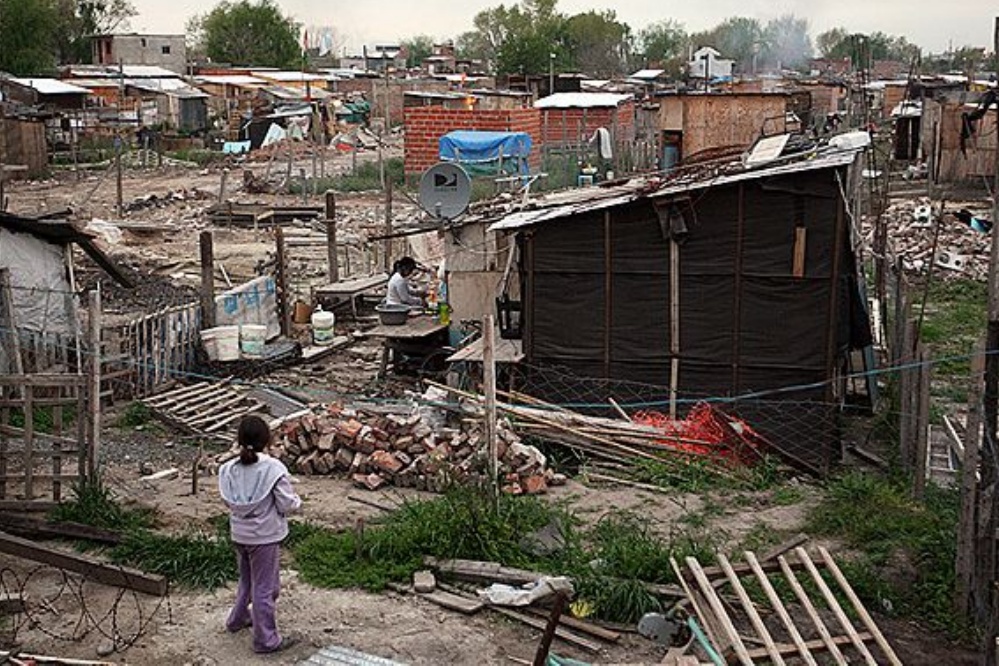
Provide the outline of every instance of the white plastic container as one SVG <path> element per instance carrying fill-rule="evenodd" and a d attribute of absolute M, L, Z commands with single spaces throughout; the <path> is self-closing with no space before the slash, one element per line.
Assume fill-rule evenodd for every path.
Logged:
<path fill-rule="evenodd" d="M 240 331 L 240 326 L 221 326 L 209 329 L 201 331 L 201 338 L 210 360 L 225 361 L 239 360 L 240 356 L 240 347 L 239 343 Z"/>
<path fill-rule="evenodd" d="M 240 328 L 240 351 L 242 356 L 250 358 L 262 358 L 266 337 L 267 327 L 263 325 L 244 324 Z"/>
<path fill-rule="evenodd" d="M 330 345 L 334 340 L 335 334 L 334 330 L 335 316 L 332 312 L 328 312 L 318 309 L 311 316 L 311 321 L 313 336 L 313 341 L 315 345 L 324 346 Z"/>

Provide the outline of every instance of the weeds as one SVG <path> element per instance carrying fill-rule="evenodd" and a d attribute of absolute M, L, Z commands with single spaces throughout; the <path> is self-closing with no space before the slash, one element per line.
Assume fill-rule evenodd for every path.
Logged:
<path fill-rule="evenodd" d="M 933 628 L 947 632 L 953 638 L 967 637 L 968 629 L 951 610 L 955 577 L 954 569 L 959 499 L 957 492 L 929 485 L 924 503 L 910 499 L 907 483 L 853 471 L 831 482 L 824 500 L 809 515 L 809 528 L 812 533 L 839 537 L 858 552 L 858 557 L 843 561 L 842 567 L 853 587 L 865 602 L 905 617 L 918 618 Z"/>
<path fill-rule="evenodd" d="M 141 402 L 136 401 L 129 404 L 116 419 L 115 424 L 118 428 L 134 428 L 147 425 L 154 418 L 152 410 L 148 406 Z"/>
<path fill-rule="evenodd" d="M 626 622 L 636 621 L 645 611 L 662 608 L 659 601 L 642 584 L 675 582 L 669 558 L 694 555 L 703 561 L 713 560 L 716 545 L 704 535 L 691 530 L 678 531 L 666 540 L 655 533 L 647 521 L 632 514 L 615 512 L 606 516 L 590 528 L 584 528 L 570 511 L 533 497 L 502 497 L 496 508 L 486 493 L 472 489 L 453 489 L 436 500 L 408 502 L 378 525 L 340 533 L 313 526 L 301 526 L 294 530 L 289 543 L 303 580 L 322 587 L 359 587 L 377 591 L 392 581 L 405 581 L 421 566 L 424 556 L 484 560 L 573 578 L 579 596 L 602 618 Z M 525 537 L 548 525 L 562 536 L 562 546 L 546 554 L 533 554 L 523 547 Z"/>
<path fill-rule="evenodd" d="M 320 193 L 330 189 L 342 192 L 358 192 L 379 190 L 383 189 L 380 170 L 377 162 L 373 161 L 360 162 L 354 171 L 333 177 L 301 180 L 295 178 L 289 185 L 289 193 L 302 195 L 304 186 L 305 191 L 315 191 Z M 383 161 L 386 177 L 392 181 L 393 185 L 400 186 L 405 185 L 404 164 L 402 158 L 390 158 Z"/>
<path fill-rule="evenodd" d="M 192 587 L 213 590 L 238 577 L 238 570 L 227 528 L 210 532 L 193 530 L 181 535 L 164 535 L 142 530 L 130 533 L 123 542 L 110 551 L 110 558 L 117 563 L 140 568 L 144 571 L 164 575 L 173 582 Z"/>
<path fill-rule="evenodd" d="M 150 509 L 128 508 L 122 506 L 114 492 L 104 484 L 100 477 L 90 479 L 84 478 L 73 486 L 71 500 L 61 503 L 52 510 L 50 516 L 54 521 L 75 522 L 125 533 L 129 533 L 150 528 L 154 522 L 154 514 Z"/>
<path fill-rule="evenodd" d="M 49 406 L 32 408 L 32 424 L 35 432 L 47 434 L 54 434 L 59 428 L 64 432 L 76 422 L 76 405 L 66 405 L 61 407 L 62 413 L 58 419 L 56 408 Z M 24 410 L 20 408 L 10 409 L 10 426 L 17 428 L 24 428 L 26 424 Z M 56 426 L 60 417 L 62 422 Z"/>

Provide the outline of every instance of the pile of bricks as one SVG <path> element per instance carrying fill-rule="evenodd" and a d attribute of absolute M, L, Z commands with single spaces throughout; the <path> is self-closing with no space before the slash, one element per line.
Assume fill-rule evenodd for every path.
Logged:
<path fill-rule="evenodd" d="M 419 412 L 410 415 L 372 414 L 330 406 L 320 413 L 311 413 L 282 424 L 275 433 L 271 454 L 284 462 L 293 473 L 305 475 L 346 475 L 359 487 L 376 490 L 388 484 L 438 492 L 450 485 L 482 477 L 487 467 L 485 438 L 480 424 L 466 425 L 463 429 L 431 426 Z M 518 435 L 502 420 L 498 425 L 498 451 L 504 492 L 515 494 L 543 494 L 549 486 L 564 483 L 566 478 L 547 467 L 545 457 L 534 447 L 523 444 Z"/>

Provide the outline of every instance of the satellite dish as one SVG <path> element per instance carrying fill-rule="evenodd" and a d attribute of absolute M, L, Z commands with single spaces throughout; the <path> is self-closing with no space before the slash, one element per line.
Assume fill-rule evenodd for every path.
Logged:
<path fill-rule="evenodd" d="M 423 208 L 439 219 L 451 220 L 462 214 L 468 207 L 471 196 L 471 181 L 466 171 L 458 164 L 447 162 L 440 162 L 429 169 L 422 175 L 419 191 L 419 199 Z"/>

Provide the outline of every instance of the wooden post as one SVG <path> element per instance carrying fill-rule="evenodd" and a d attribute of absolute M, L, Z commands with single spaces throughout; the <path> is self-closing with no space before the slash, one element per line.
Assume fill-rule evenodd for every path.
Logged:
<path fill-rule="evenodd" d="M 496 399 L 495 335 L 493 315 L 489 314 L 483 316 L 482 324 L 483 346 L 483 392 L 485 397 L 484 414 L 484 431 L 487 445 L 488 457 L 488 468 L 489 479 L 494 501 L 498 503 L 499 493 L 499 473 L 496 416 L 497 412 Z"/>
<path fill-rule="evenodd" d="M 560 618 L 564 609 L 566 601 L 566 595 L 562 591 L 555 594 L 555 598 L 542 638 L 535 655 L 533 666 L 547 666 L 549 654 L 559 623 Z"/>
<path fill-rule="evenodd" d="M 670 418 L 675 419 L 677 415 L 677 398 L 680 346 L 680 293 L 679 244 L 671 238 L 670 243 L 670 349 L 671 361 L 670 384 Z"/>
<path fill-rule="evenodd" d="M 999 604 L 996 597 L 996 537 L 999 494 L 997 487 L 999 480 L 999 469 L 994 455 L 982 455 L 980 495 L 983 499 L 979 521 L 979 551 L 976 555 L 976 570 L 980 576 L 978 588 L 987 600 L 988 618 L 984 639 L 985 664 L 992 666 L 996 664 L 997 652 L 996 640 L 999 629 Z M 983 414 L 984 426 L 983 436 L 984 448 L 994 452 L 999 434 L 999 233 L 993 233 L 991 240 L 988 287 L 988 321 L 986 339 L 986 358 Z M 999 164 L 999 149 L 995 156 L 992 210 L 993 220 L 999 220 Z M 999 16 L 994 25 L 994 54 L 999 50 Z M 997 111 L 997 129 L 999 129 L 999 111 Z"/>
<path fill-rule="evenodd" d="M 336 213 L 335 191 L 331 190 L 327 190 L 325 194 L 325 209 L 327 241 L 328 275 L 330 284 L 333 284 L 339 281 L 339 268 L 337 248 Z"/>
<path fill-rule="evenodd" d="M 102 310 L 100 282 L 90 294 L 89 323 L 88 338 L 91 355 L 89 383 L 89 398 L 88 402 L 90 429 L 90 440 L 87 447 L 87 464 L 86 475 L 92 479 L 97 475 L 100 456 L 101 426 L 101 366 L 102 362 L 101 331 Z"/>
<path fill-rule="evenodd" d="M 971 362 L 964 455 L 961 468 L 961 509 L 959 521 L 955 565 L 956 577 L 954 607 L 957 612 L 969 619 L 973 619 L 972 593 L 973 595 L 975 535 L 978 495 L 977 480 L 980 452 L 982 416 L 982 382 L 985 363 L 984 342 L 976 346 Z"/>
<path fill-rule="evenodd" d="M 390 236 L 393 232 L 393 221 L 392 217 L 393 199 L 393 185 L 390 178 L 387 178 L 385 182 L 385 235 Z M 386 238 L 384 242 L 383 260 L 385 273 L 392 273 L 392 239 Z"/>
<path fill-rule="evenodd" d="M 200 297 L 202 312 L 202 329 L 215 327 L 214 278 L 213 239 L 212 231 L 201 231 L 200 238 L 200 246 L 201 278 Z"/>
<path fill-rule="evenodd" d="M 299 170 L 299 175 L 301 186 L 301 200 L 303 204 L 307 202 L 309 198 L 309 191 L 306 170 L 303 166 Z"/>
<path fill-rule="evenodd" d="M 115 138 L 115 160 L 116 182 L 116 211 L 119 218 L 123 216 L 123 180 L 121 154 L 123 146 L 123 140 L 120 134 L 117 134 Z"/>
<path fill-rule="evenodd" d="M 226 168 L 222 170 L 220 180 L 220 187 L 218 197 L 218 203 L 221 205 L 225 200 L 225 195 L 227 183 L 227 179 L 229 174 L 229 169 Z"/>
<path fill-rule="evenodd" d="M 291 314 L 289 304 L 288 279 L 286 261 L 286 250 L 283 229 L 278 225 L 275 229 L 276 247 L 276 275 L 279 317 L 280 316 L 281 333 L 286 336 L 290 335 L 291 329 Z"/>
<path fill-rule="evenodd" d="M 10 283 L 9 269 L 3 267 L 0 271 L 0 300 L 2 300 L 2 310 L 0 310 L 0 324 L 3 328 L 4 336 L 7 340 L 7 353 L 10 366 L 7 371 L 19 375 L 24 374 L 24 365 L 16 317 L 13 305 L 13 294 Z"/>
<path fill-rule="evenodd" d="M 931 373 L 927 351 L 921 344 L 916 355 L 919 366 L 917 370 L 919 391 L 916 400 L 916 426 L 913 493 L 915 498 L 921 501 L 924 497 L 928 471 L 928 440 L 929 434 Z"/>

